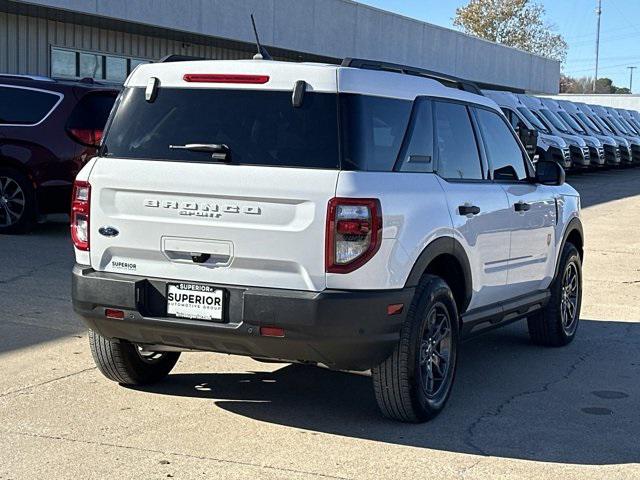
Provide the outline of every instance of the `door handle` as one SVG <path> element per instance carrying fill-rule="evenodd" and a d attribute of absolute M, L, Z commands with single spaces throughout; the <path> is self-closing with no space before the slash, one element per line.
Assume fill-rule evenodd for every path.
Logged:
<path fill-rule="evenodd" d="M 471 215 L 478 215 L 481 211 L 479 207 L 470 205 L 462 205 L 458 207 L 458 211 L 460 215 L 464 216 Z"/>
<path fill-rule="evenodd" d="M 514 204 L 514 208 L 516 212 L 525 212 L 530 210 L 531 206 L 530 204 L 523 202 L 519 202 Z"/>

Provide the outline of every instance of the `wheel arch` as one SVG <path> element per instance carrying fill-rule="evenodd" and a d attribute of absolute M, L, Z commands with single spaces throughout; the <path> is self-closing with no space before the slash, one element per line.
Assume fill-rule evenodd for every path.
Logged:
<path fill-rule="evenodd" d="M 20 172 L 28 177 L 32 182 L 33 179 L 29 168 L 23 163 L 11 157 L 0 155 L 0 168 L 10 168 Z"/>
<path fill-rule="evenodd" d="M 424 274 L 433 274 L 443 278 L 452 290 L 460 314 L 464 313 L 471 300 L 473 290 L 471 269 L 469 261 L 463 246 L 453 237 L 439 237 L 426 246 L 418 257 L 412 268 L 405 285 L 407 287 L 416 287 Z"/>
<path fill-rule="evenodd" d="M 584 232 L 581 220 L 577 217 L 573 217 L 570 221 L 565 229 L 563 236 L 561 245 L 557 255 L 554 277 L 555 279 L 557 277 L 559 269 L 559 260 L 565 246 L 568 242 L 573 244 L 577 249 L 582 261 L 584 258 Z"/>

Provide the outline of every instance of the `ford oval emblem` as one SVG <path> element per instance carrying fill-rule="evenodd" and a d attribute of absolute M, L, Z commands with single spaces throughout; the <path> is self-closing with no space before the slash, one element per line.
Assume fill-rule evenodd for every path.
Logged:
<path fill-rule="evenodd" d="M 100 228 L 99 228 L 98 232 L 102 235 L 106 237 L 115 237 L 119 235 L 119 231 L 115 228 L 110 226 L 104 226 Z"/>

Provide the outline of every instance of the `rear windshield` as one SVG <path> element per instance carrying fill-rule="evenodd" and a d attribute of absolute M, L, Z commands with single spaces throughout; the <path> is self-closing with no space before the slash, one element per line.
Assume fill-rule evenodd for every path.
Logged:
<path fill-rule="evenodd" d="M 228 147 L 230 163 L 235 164 L 376 171 L 392 171 L 402 143 L 410 116 L 413 102 L 402 100 L 353 94 L 305 93 L 301 108 L 292 107 L 292 91 L 160 88 L 154 101 L 146 102 L 144 88 L 127 88 L 123 93 L 103 143 L 102 155 L 123 158 L 201 162 L 211 162 L 211 153 L 174 148 L 191 144 L 222 144 Z"/>
<path fill-rule="evenodd" d="M 146 102 L 144 88 L 128 88 L 124 92 L 103 145 L 102 155 L 126 158 L 203 162 L 211 161 L 211 153 L 172 148 L 189 144 L 223 144 L 229 148 L 231 164 L 244 164 L 335 169 L 339 167 L 339 152 L 337 98 L 335 94 L 307 93 L 300 108 L 292 107 L 292 92 L 270 91 L 160 88 L 154 101 Z"/>
<path fill-rule="evenodd" d="M 76 106 L 70 116 L 68 126 L 70 128 L 103 129 L 106 123 L 111 110 L 116 99 L 116 93 L 101 92 L 99 93 L 90 93 L 85 95 Z"/>

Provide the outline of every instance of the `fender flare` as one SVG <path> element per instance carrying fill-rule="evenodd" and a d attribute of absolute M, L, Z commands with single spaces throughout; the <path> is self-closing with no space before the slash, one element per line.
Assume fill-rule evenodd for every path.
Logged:
<path fill-rule="evenodd" d="M 560 248 L 557 255 L 554 276 L 554 280 L 556 279 L 559 272 L 559 261 L 570 234 L 577 231 L 581 238 L 584 246 L 584 232 L 582 223 L 579 217 L 573 217 L 569 222 L 564 232 Z M 579 251 L 581 257 L 583 257 L 583 251 Z"/>
<path fill-rule="evenodd" d="M 413 266 L 404 287 L 416 287 L 425 271 L 431 262 L 440 255 L 447 254 L 456 258 L 462 269 L 464 277 L 465 287 L 465 308 L 470 303 L 473 290 L 471 268 L 467 255 L 462 245 L 454 237 L 441 237 L 434 240 L 425 247 L 418 257 Z"/>

